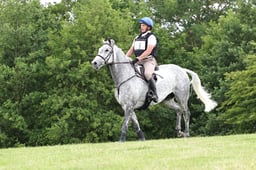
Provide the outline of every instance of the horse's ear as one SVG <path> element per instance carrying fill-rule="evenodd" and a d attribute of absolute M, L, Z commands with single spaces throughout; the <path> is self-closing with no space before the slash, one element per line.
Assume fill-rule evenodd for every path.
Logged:
<path fill-rule="evenodd" d="M 111 44 L 110 40 L 112 39 L 109 38 L 105 38 L 104 40 L 103 38 L 103 43 Z"/>
<path fill-rule="evenodd" d="M 108 38 L 108 39 L 103 40 L 103 44 L 107 43 L 108 44 L 111 46 L 115 45 L 115 41 L 112 39 Z"/>
<path fill-rule="evenodd" d="M 109 42 L 111 46 L 114 46 L 115 45 L 115 41 L 113 39 L 109 39 Z"/>

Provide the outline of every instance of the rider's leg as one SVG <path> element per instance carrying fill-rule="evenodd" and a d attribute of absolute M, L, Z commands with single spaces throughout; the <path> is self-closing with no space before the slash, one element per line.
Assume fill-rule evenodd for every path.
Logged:
<path fill-rule="evenodd" d="M 158 96 L 157 95 L 155 82 L 154 78 L 150 78 L 152 79 L 148 80 L 149 84 L 149 88 L 152 90 L 153 94 L 152 95 L 152 99 L 154 102 L 158 102 Z"/>
<path fill-rule="evenodd" d="M 150 58 L 150 59 L 146 61 L 143 65 L 144 65 L 145 73 L 144 72 L 145 76 L 145 77 L 149 83 L 149 87 L 153 93 L 152 95 L 152 99 L 155 103 L 156 102 L 158 101 L 158 97 L 156 91 L 156 87 L 154 78 L 152 76 L 153 73 L 156 65 L 156 62 L 154 58 Z"/>

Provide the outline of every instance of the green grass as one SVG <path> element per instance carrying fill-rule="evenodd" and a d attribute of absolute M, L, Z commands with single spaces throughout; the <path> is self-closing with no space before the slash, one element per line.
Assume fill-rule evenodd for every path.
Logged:
<path fill-rule="evenodd" d="M 83 144 L 56 146 L 38 147 L 13 148 L 7 149 L 0 149 L 0 169 L 12 170 L 25 170 L 30 169 L 37 170 L 53 169 L 51 170 L 67 169 L 76 170 L 85 169 L 92 170 L 96 169 L 103 170 L 127 169 L 142 170 L 171 170 L 179 169 L 192 170 L 251 170 L 256 169 L 256 134 L 249 134 L 247 135 L 224 136 L 210 137 L 196 137 L 177 139 L 155 140 L 140 142 L 138 141 L 122 143 L 117 142 L 111 143 L 89 144 Z"/>

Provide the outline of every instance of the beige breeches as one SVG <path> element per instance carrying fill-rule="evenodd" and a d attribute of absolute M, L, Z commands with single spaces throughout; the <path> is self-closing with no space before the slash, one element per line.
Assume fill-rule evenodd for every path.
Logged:
<path fill-rule="evenodd" d="M 150 80 L 155 69 L 157 63 L 156 62 L 155 58 L 154 57 L 150 57 L 148 58 L 147 58 L 139 62 L 139 64 L 142 64 L 143 65 L 145 70 L 144 75 L 147 80 Z"/>

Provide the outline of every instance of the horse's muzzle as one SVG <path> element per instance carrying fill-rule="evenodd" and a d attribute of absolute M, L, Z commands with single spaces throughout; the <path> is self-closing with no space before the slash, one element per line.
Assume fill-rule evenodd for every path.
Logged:
<path fill-rule="evenodd" d="M 94 68 L 98 70 L 106 64 L 104 58 L 102 56 L 98 55 L 93 59 L 93 61 L 91 63 Z"/>
<path fill-rule="evenodd" d="M 91 63 L 94 69 L 99 69 L 98 63 L 96 61 L 92 61 Z"/>
<path fill-rule="evenodd" d="M 100 61 L 96 59 L 94 59 L 91 63 L 94 69 L 99 70 L 104 64 Z"/>

